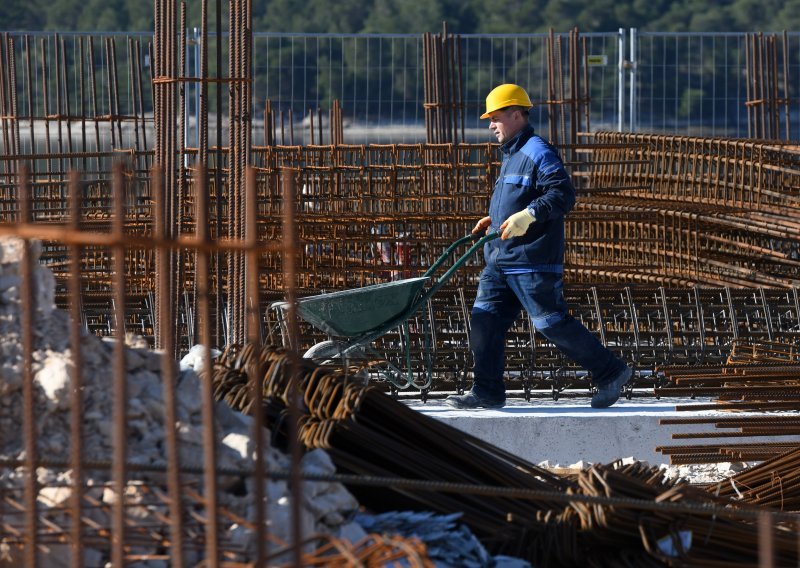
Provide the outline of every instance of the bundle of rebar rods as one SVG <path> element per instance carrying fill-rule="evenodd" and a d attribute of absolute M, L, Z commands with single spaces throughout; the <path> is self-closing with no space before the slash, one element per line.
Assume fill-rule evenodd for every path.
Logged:
<path fill-rule="evenodd" d="M 294 430 L 305 448 L 323 448 L 331 456 L 339 472 L 377 481 L 366 486 L 351 486 L 363 507 L 372 512 L 413 509 L 464 514 L 461 518 L 490 550 L 528 559 L 538 566 L 653 566 L 676 563 L 713 567 L 726 560 L 732 566 L 750 566 L 759 556 L 759 535 L 753 528 L 754 514 L 740 518 L 724 512 L 730 501 L 679 481 L 666 479 L 661 469 L 640 463 L 596 465 L 569 478 L 561 477 L 419 413 L 365 384 L 356 369 L 328 365 L 319 367 L 309 361 L 294 361 L 281 349 L 248 345 L 228 348 L 215 363 L 212 375 L 216 398 L 251 414 L 255 412 L 252 384 L 245 370 L 259 369 L 264 421 L 276 443 L 285 444 Z M 771 526 L 773 554 L 782 564 L 798 559 L 794 527 L 781 522 Z M 538 498 L 511 499 L 496 488 L 527 490 L 538 494 Z M 466 484 L 484 491 L 439 492 L 442 483 Z M 289 405 L 293 391 L 300 391 L 301 407 L 293 419 Z M 287 422 L 296 418 L 296 430 Z M 747 509 L 747 504 L 739 502 L 739 510 Z M 562 502 L 565 493 L 574 497 Z M 416 486 L 399 480 L 417 481 Z M 376 482 L 386 478 L 386 486 Z"/>
<path fill-rule="evenodd" d="M 796 343 L 758 342 L 746 339 L 733 340 L 727 364 L 689 367 L 664 367 L 657 372 L 664 374 L 664 384 L 654 389 L 659 396 L 716 396 L 713 402 L 701 405 L 679 405 L 676 410 L 718 410 L 737 414 L 733 416 L 698 417 L 682 419 L 661 419 L 661 425 L 713 425 L 716 430 L 710 431 L 672 434 L 672 439 L 720 439 L 715 443 L 672 446 L 661 446 L 656 450 L 669 455 L 672 463 L 695 463 L 729 461 L 755 461 L 770 460 L 799 447 L 800 423 L 796 414 L 800 407 L 800 382 L 798 378 L 799 360 Z M 725 442 L 734 438 L 749 438 L 746 442 L 737 443 Z M 759 438 L 769 437 L 770 441 L 754 441 Z"/>
<path fill-rule="evenodd" d="M 421 415 L 370 386 L 365 386 L 357 375 L 346 376 L 345 371 L 319 367 L 306 360 L 299 366 L 300 374 L 293 379 L 287 356 L 282 350 L 273 348 L 255 348 L 249 345 L 229 347 L 215 363 L 213 378 L 216 397 L 243 411 L 252 413 L 252 394 L 242 370 L 257 362 L 263 369 L 264 412 L 267 424 L 274 424 L 273 437 L 287 435 L 289 428 L 280 428 L 278 417 L 287 415 L 293 387 L 300 389 L 304 406 L 299 431 L 300 440 L 307 448 L 323 448 L 330 454 L 340 471 L 362 475 L 398 476 L 431 481 L 472 483 L 557 491 L 562 491 L 571 485 L 547 471 L 433 419 Z M 555 507 L 554 503 L 517 501 L 512 499 L 434 493 L 401 488 L 391 489 L 353 488 L 361 503 L 377 510 L 389 510 L 400 504 L 439 510 L 464 510 L 464 520 L 478 535 L 504 540 L 530 530 L 537 513 Z"/>
<path fill-rule="evenodd" d="M 796 447 L 744 470 L 719 483 L 709 485 L 706 489 L 709 493 L 747 504 L 769 507 L 785 511 L 792 511 L 797 512 L 800 508 L 800 442 Z"/>
<path fill-rule="evenodd" d="M 718 517 L 701 510 L 697 505 L 713 503 L 719 505 L 727 504 L 728 500 L 687 484 L 679 484 L 671 488 L 659 480 L 657 470 L 646 470 L 631 474 L 620 468 L 616 469 L 606 466 L 595 466 L 579 475 L 578 482 L 584 494 L 618 498 L 651 499 L 659 503 L 686 504 L 687 512 L 679 517 L 661 513 L 646 515 L 622 508 L 595 507 L 573 502 L 570 511 L 579 518 L 580 527 L 587 532 L 595 555 L 587 555 L 586 565 L 594 567 L 617 566 L 691 566 L 706 567 L 733 566 L 754 566 L 763 558 L 759 531 L 754 528 L 757 523 Z M 771 552 L 778 566 L 794 565 L 798 558 L 796 523 L 769 524 L 767 529 L 771 536 Z M 632 541 L 640 543 L 641 551 L 630 545 Z"/>
<path fill-rule="evenodd" d="M 307 567 L 322 566 L 328 568 L 350 568 L 355 565 L 368 567 L 375 566 L 412 566 L 416 568 L 435 568 L 436 564 L 428 556 L 425 544 L 418 538 L 403 538 L 398 535 L 369 534 L 356 542 L 351 542 L 345 539 L 338 539 L 329 535 L 316 535 L 305 544 L 315 546 L 314 551 L 303 553 L 301 565 Z M 295 567 L 294 563 L 285 561 L 292 549 L 287 545 L 286 550 L 274 553 L 266 558 L 270 565 L 279 568 Z"/>

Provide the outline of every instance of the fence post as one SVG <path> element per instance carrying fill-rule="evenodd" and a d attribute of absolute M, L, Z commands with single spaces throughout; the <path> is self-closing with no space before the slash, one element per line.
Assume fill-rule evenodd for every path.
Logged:
<path fill-rule="evenodd" d="M 618 28 L 618 88 L 617 97 L 618 95 L 617 106 L 618 111 L 617 120 L 617 132 L 623 132 L 625 108 L 625 60 L 624 56 L 625 52 L 625 32 L 624 28 Z"/>
<path fill-rule="evenodd" d="M 638 48 L 638 30 L 635 28 L 630 28 L 630 41 L 629 60 L 626 66 L 630 70 L 629 94 L 630 120 L 629 132 L 636 132 L 638 120 L 638 103 L 636 94 L 637 82 L 637 57 L 636 52 Z"/>

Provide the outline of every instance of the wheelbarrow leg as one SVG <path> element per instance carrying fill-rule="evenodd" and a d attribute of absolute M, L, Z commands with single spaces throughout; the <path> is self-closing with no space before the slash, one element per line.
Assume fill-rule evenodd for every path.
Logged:
<path fill-rule="evenodd" d="M 525 372 L 523 382 L 524 398 L 526 402 L 530 402 L 531 398 L 532 382 L 527 372 Z"/>
<path fill-rule="evenodd" d="M 467 378 L 466 380 L 467 372 L 465 368 L 461 373 L 459 373 L 456 379 L 456 390 L 458 395 L 462 395 L 465 393 L 465 389 L 467 382 Z"/>
<path fill-rule="evenodd" d="M 553 401 L 557 401 L 559 398 L 562 386 L 561 383 L 561 368 L 553 368 L 551 371 L 551 394 Z"/>

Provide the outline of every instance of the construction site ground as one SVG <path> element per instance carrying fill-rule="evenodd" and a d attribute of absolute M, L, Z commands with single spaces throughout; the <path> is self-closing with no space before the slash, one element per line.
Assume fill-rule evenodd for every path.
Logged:
<path fill-rule="evenodd" d="M 731 412 L 703 410 L 675 410 L 679 406 L 683 408 L 713 402 L 712 397 L 680 398 L 657 398 L 650 392 L 634 390 L 631 400 L 624 397 L 608 409 L 592 409 L 589 395 L 584 391 L 565 391 L 556 401 L 544 392 L 526 401 L 522 392 L 510 392 L 505 408 L 498 409 L 458 410 L 444 404 L 443 397 L 423 402 L 418 399 L 405 401 L 411 408 L 496 446 L 532 463 L 539 464 L 546 461 L 552 466 L 569 466 L 579 462 L 610 463 L 617 459 L 631 457 L 651 465 L 670 464 L 670 456 L 655 449 L 661 446 L 673 446 L 704 443 L 702 439 L 673 440 L 672 434 L 703 431 L 714 432 L 714 425 L 660 425 L 663 418 L 731 417 Z M 737 438 L 736 443 L 781 441 L 781 437 L 760 437 Z M 748 416 L 768 415 L 764 413 L 753 413 Z M 791 414 L 777 412 L 769 415 Z"/>

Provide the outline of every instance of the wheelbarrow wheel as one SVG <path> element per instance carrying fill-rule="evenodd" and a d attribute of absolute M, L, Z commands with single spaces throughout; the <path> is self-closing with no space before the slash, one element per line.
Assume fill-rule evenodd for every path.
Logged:
<path fill-rule="evenodd" d="M 304 353 L 303 358 L 310 359 L 319 364 L 327 362 L 340 357 L 342 351 L 348 346 L 345 342 L 333 340 L 327 340 L 316 344 L 310 348 Z"/>

